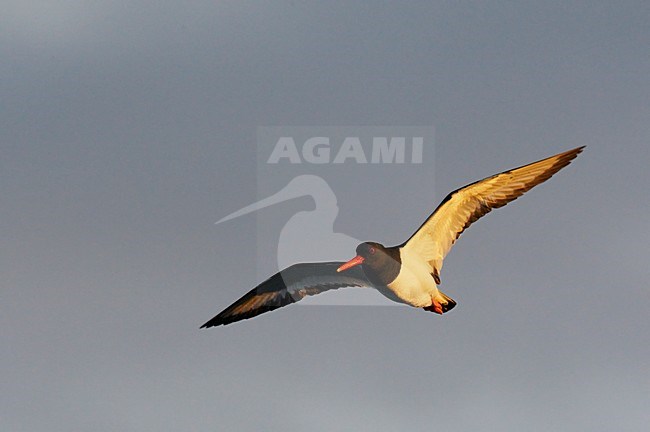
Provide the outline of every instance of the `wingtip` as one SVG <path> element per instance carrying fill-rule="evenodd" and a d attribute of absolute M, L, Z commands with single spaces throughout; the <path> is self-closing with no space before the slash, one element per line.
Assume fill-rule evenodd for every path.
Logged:
<path fill-rule="evenodd" d="M 571 150 L 569 150 L 559 155 L 560 159 L 562 159 L 566 160 L 566 165 L 563 166 L 565 166 L 572 162 L 575 159 L 583 152 L 586 147 L 586 145 L 584 146 L 577 147 Z"/>
<path fill-rule="evenodd" d="M 211 320 L 201 325 L 199 329 L 210 328 L 214 327 L 215 326 L 220 324 L 216 324 L 212 323 L 212 320 Z"/>
<path fill-rule="evenodd" d="M 579 154 L 583 152 L 583 151 L 586 147 L 586 145 L 582 145 L 584 146 L 577 147 L 573 149 L 566 152 L 564 153 L 571 154 L 572 154 L 576 156 Z"/>
<path fill-rule="evenodd" d="M 218 316 L 201 325 L 199 329 L 203 329 L 206 328 L 206 329 L 215 327 L 219 326 L 223 326 L 229 324 L 228 320 Z"/>

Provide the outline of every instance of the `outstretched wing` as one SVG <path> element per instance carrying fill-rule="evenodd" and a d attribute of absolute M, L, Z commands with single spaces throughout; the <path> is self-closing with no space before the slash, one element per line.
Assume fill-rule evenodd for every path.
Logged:
<path fill-rule="evenodd" d="M 337 273 L 336 269 L 344 262 L 325 262 L 321 263 L 302 263 L 293 265 L 277 273 L 253 289 L 216 316 L 201 326 L 202 329 L 220 325 L 226 325 L 238 321 L 254 317 L 261 314 L 296 302 L 307 296 L 315 295 L 329 290 L 347 287 L 371 287 L 360 268 L 353 268 L 343 273 Z"/>
<path fill-rule="evenodd" d="M 533 163 L 492 176 L 466 186 L 450 193 L 422 225 L 402 246 L 424 257 L 430 264 L 436 283 L 440 283 L 439 276 L 444 258 L 462 232 L 474 222 L 495 208 L 499 208 L 516 199 L 535 186 L 547 180 L 561 169 L 569 164 L 585 147 L 580 147 Z"/>

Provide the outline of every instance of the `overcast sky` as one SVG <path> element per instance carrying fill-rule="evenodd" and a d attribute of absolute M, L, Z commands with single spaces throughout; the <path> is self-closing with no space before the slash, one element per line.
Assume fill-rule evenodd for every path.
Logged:
<path fill-rule="evenodd" d="M 4 431 L 213 431 L 218 430 L 347 431 L 408 430 L 645 431 L 650 423 L 650 324 L 648 196 L 650 152 L 650 5 L 646 2 L 436 2 L 376 4 L 365 2 L 277 2 L 103 3 L 6 1 L 0 16 L 0 388 L 0 428 Z M 260 126 L 366 126 L 434 126 L 435 152 L 426 147 L 421 165 L 323 168 L 337 196 L 339 212 L 333 229 L 357 238 L 395 244 L 405 240 L 449 191 L 480 178 L 585 144 L 588 149 L 569 167 L 516 202 L 485 217 L 466 231 L 444 263 L 443 288 L 459 305 L 445 317 L 406 307 L 293 306 L 226 327 L 198 330 L 199 326 L 233 301 L 276 270 L 277 241 L 285 221 L 315 204 L 303 197 L 216 226 L 213 222 L 263 197 L 264 171 L 258 167 Z M 284 186 L 278 181 L 265 194 Z"/>

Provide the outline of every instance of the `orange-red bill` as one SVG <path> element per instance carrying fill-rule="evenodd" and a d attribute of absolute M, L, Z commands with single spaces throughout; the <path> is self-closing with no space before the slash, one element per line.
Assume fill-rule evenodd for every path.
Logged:
<path fill-rule="evenodd" d="M 357 255 L 353 258 L 340 266 L 337 270 L 337 272 L 340 272 L 348 269 L 355 266 L 363 263 L 364 259 L 362 256 Z"/>

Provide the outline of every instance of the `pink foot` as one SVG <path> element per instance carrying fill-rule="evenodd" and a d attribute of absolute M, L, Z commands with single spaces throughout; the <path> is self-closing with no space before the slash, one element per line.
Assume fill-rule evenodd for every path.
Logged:
<path fill-rule="evenodd" d="M 442 306 L 439 302 L 434 299 L 432 299 L 432 305 L 423 309 L 429 311 L 434 312 L 441 315 L 443 314 L 443 310 Z"/>

